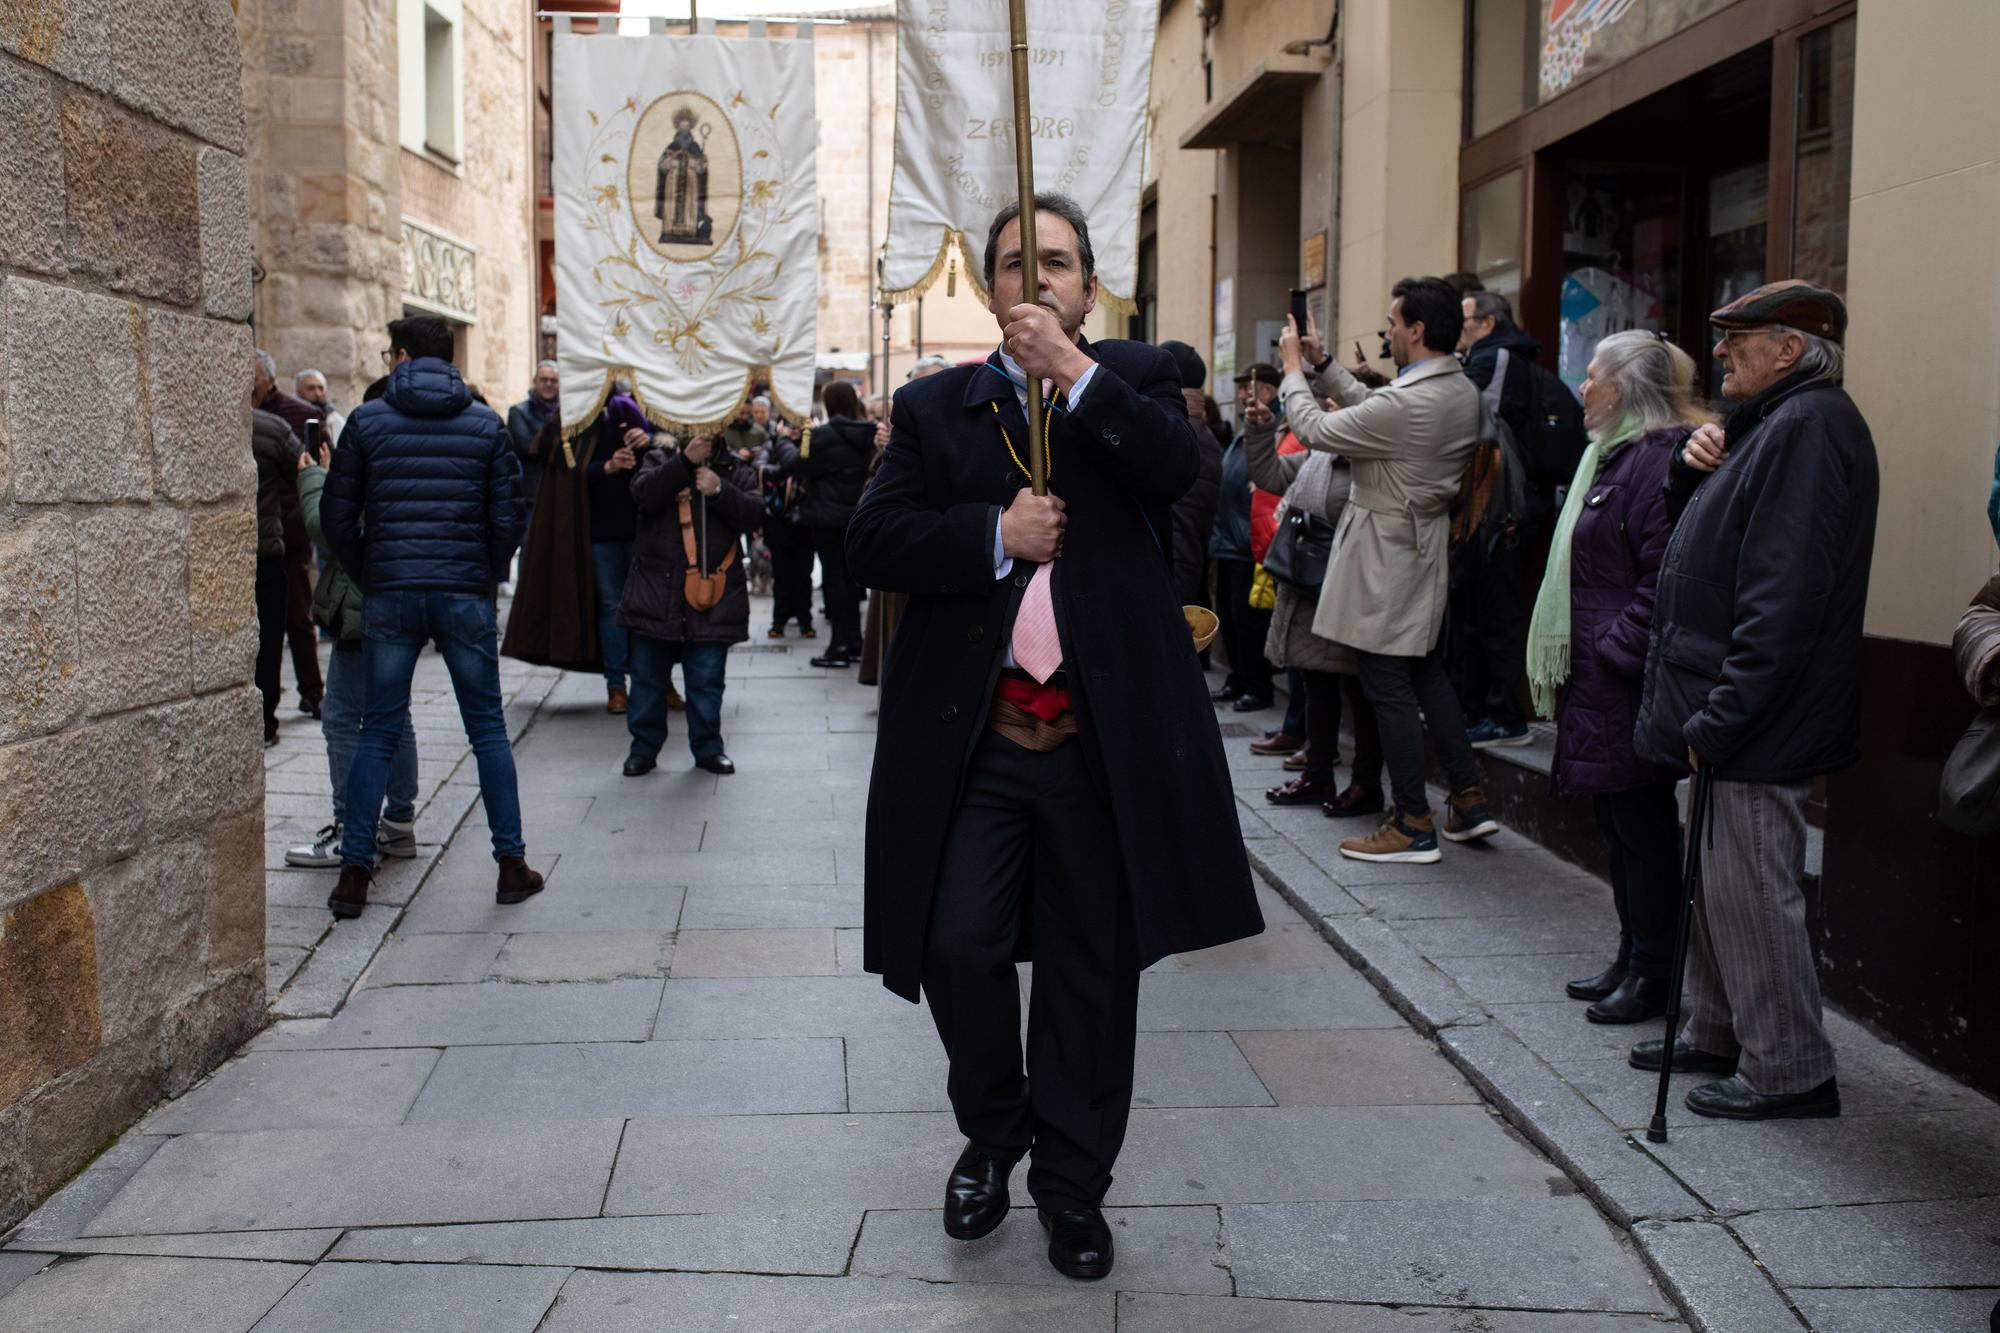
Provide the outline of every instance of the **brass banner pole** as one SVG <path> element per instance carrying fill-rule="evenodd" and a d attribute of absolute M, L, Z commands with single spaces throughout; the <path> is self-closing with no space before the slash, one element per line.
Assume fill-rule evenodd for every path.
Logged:
<path fill-rule="evenodd" d="M 1022 267 L 1022 303 L 1039 303 L 1038 261 L 1026 9 L 1026 0 L 1010 0 L 1011 47 L 1018 198 L 1020 202 L 1019 226 Z M 1047 452 L 1044 434 L 1042 383 L 1039 376 L 1027 375 L 1027 414 L 1031 492 L 1039 497 L 1047 494 Z"/>

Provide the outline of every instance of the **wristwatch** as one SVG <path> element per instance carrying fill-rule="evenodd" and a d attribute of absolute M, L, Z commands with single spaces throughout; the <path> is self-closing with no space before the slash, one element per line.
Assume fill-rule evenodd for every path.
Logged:
<path fill-rule="evenodd" d="M 1323 375 L 1336 358 L 1330 353 L 1312 367 L 1315 376 Z"/>

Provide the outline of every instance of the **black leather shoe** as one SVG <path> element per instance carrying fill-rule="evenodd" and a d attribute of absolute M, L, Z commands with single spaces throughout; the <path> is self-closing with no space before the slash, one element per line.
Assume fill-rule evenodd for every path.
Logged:
<path fill-rule="evenodd" d="M 1740 1076 L 1733 1075 L 1718 1082 L 1693 1088 L 1686 1094 L 1685 1103 L 1690 1110 L 1703 1116 L 1749 1121 L 1789 1118 L 1834 1118 L 1840 1116 L 1841 1109 L 1836 1079 L 1832 1078 L 1807 1091 L 1793 1094 L 1760 1094 L 1751 1089 Z"/>
<path fill-rule="evenodd" d="M 1212 691 L 1210 696 L 1213 703 L 1233 703 L 1243 697 L 1243 691 L 1237 687 L 1225 685 L 1225 686 Z"/>
<path fill-rule="evenodd" d="M 1048 1257 L 1051 1265 L 1064 1275 L 1077 1280 L 1097 1280 L 1109 1275 L 1114 1260 L 1112 1235 L 1100 1208 L 1053 1210 L 1039 1207 L 1038 1214 L 1042 1226 L 1050 1235 Z"/>
<path fill-rule="evenodd" d="M 623 763 L 622 772 L 625 777 L 639 777 L 651 772 L 656 768 L 656 758 L 632 754 Z"/>
<path fill-rule="evenodd" d="M 975 1240 L 990 1234 L 1006 1216 L 1010 1208 L 1009 1179 L 1016 1159 L 969 1144 L 954 1165 L 947 1182 L 943 1220 L 945 1234 L 956 1240 Z"/>
<path fill-rule="evenodd" d="M 809 665 L 815 668 L 828 669 L 846 669 L 855 665 L 855 660 L 843 651 L 830 650 L 826 655 L 809 658 Z"/>
<path fill-rule="evenodd" d="M 1599 1001 L 1610 995 L 1626 977 L 1625 966 L 1615 962 L 1595 977 L 1567 982 L 1564 989 L 1570 998 L 1581 1001 Z"/>
<path fill-rule="evenodd" d="M 1585 1018 L 1592 1023 L 1612 1025 L 1637 1023 L 1665 1014 L 1667 1009 L 1669 982 L 1664 978 L 1647 978 L 1628 975 L 1609 995 L 1587 1007 Z"/>
<path fill-rule="evenodd" d="M 1721 1056 L 1697 1050 L 1676 1038 L 1673 1068 L 1675 1072 L 1706 1072 L 1733 1075 L 1737 1061 L 1735 1056 Z M 1636 1043 L 1630 1050 L 1627 1064 L 1638 1070 L 1656 1072 L 1660 1069 L 1665 1045 L 1664 1039 L 1651 1039 Z"/>
<path fill-rule="evenodd" d="M 1231 707 L 1237 712 L 1243 712 L 1266 711 L 1273 707 L 1273 700 L 1268 696 L 1243 695 L 1235 700 Z"/>
<path fill-rule="evenodd" d="M 732 760 L 725 754 L 720 753 L 695 760 L 696 767 L 705 771 L 721 775 L 729 775 L 737 772 Z"/>

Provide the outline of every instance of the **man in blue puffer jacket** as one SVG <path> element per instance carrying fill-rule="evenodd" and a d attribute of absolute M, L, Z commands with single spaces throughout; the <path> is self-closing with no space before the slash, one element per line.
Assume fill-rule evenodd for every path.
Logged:
<path fill-rule="evenodd" d="M 499 416 L 475 400 L 451 362 L 453 337 L 443 320 L 418 315 L 388 324 L 393 367 L 385 394 L 351 414 L 321 497 L 322 526 L 340 562 L 366 594 L 362 627 L 366 696 L 359 742 L 348 774 L 341 878 L 328 903 L 337 918 L 361 915 L 375 858 L 376 823 L 392 754 L 405 726 L 415 665 L 425 643 L 434 640 L 446 662 L 475 759 L 499 868 L 497 901 L 521 902 L 544 887 L 542 877 L 525 864 L 517 779 L 499 685 L 495 593 L 526 527 L 521 470 Z"/>

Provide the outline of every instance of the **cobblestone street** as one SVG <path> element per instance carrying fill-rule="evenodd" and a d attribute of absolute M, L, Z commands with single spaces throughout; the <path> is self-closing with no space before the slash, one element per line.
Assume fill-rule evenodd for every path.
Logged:
<path fill-rule="evenodd" d="M 653 776 L 619 777 L 626 737 L 593 678 L 509 672 L 531 861 L 549 874 L 549 890 L 517 908 L 492 903 L 493 865 L 446 692 L 425 673 L 423 841 L 450 841 L 384 877 L 379 906 L 317 938 L 328 873 L 280 870 L 282 848 L 322 823 L 316 727 L 292 723 L 269 768 L 274 1024 L 205 1083 L 157 1110 L 26 1222 L 0 1256 L 0 1327 L 208 1333 L 476 1329 L 489 1333 L 637 1330 L 1485 1330 L 1491 1333 L 1610 1333 L 1680 1325 L 1634 1243 L 1564 1171 L 1530 1143 L 1276 890 L 1262 889 L 1269 928 L 1260 939 L 1160 963 L 1142 985 L 1137 1106 L 1108 1205 L 1120 1252 L 1110 1280 L 1086 1287 L 1052 1273 L 1031 1210 L 979 1243 L 949 1242 L 937 1224 L 944 1174 L 961 1144 L 945 1105 L 943 1059 L 927 1016 L 859 972 L 863 805 L 874 738 L 874 692 L 810 667 L 796 644 L 734 652 L 724 724 L 740 773 L 721 779 L 690 768 L 678 733 Z M 1267 868 L 1282 860 L 1277 829 L 1247 820 Z M 1243 792 L 1264 784 L 1266 762 L 1243 759 Z"/>

